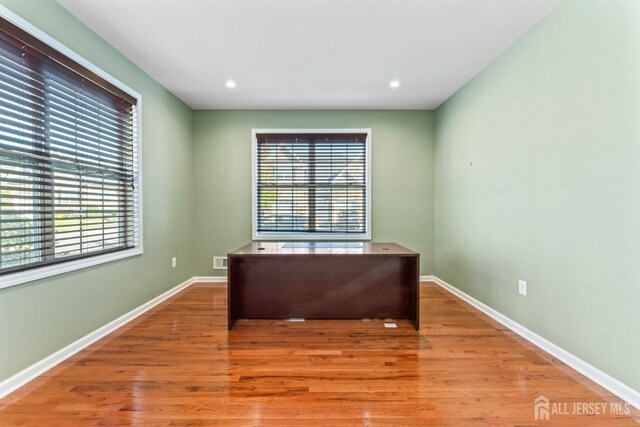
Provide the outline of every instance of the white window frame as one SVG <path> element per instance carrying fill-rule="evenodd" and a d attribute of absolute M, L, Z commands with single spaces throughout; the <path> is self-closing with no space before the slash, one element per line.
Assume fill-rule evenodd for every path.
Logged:
<path fill-rule="evenodd" d="M 371 154 L 372 128 L 340 128 L 338 129 L 252 129 L 251 133 L 252 149 L 252 239 L 255 241 L 293 240 L 312 241 L 334 241 L 351 240 L 366 241 L 371 240 Z M 365 206 L 366 212 L 366 232 L 361 234 L 340 234 L 334 233 L 328 234 L 312 233 L 266 232 L 257 233 L 257 135 L 265 133 L 292 134 L 321 134 L 325 133 L 332 134 L 341 134 L 366 133 L 366 157 L 365 161 L 366 175 L 366 202 Z"/>
<path fill-rule="evenodd" d="M 126 258 L 143 254 L 143 192 L 142 169 L 142 95 L 127 86 L 92 63 L 14 13 L 0 4 L 0 15 L 7 20 L 58 51 L 130 95 L 136 99 L 137 127 L 137 138 L 136 145 L 138 165 L 136 205 L 135 222 L 135 228 L 136 242 L 133 248 L 106 254 L 93 256 L 82 259 L 64 262 L 18 272 L 0 275 L 0 289 L 86 268 Z"/>

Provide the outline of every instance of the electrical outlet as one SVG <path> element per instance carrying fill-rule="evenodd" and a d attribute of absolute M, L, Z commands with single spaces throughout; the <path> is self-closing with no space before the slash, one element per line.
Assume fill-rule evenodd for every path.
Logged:
<path fill-rule="evenodd" d="M 172 260 L 172 268 L 176 268 L 177 266 L 177 257 L 173 257 Z"/>
<path fill-rule="evenodd" d="M 519 294 L 526 296 L 527 294 L 527 282 L 523 280 L 519 280 L 519 284 L 518 282 L 519 288 Z"/>

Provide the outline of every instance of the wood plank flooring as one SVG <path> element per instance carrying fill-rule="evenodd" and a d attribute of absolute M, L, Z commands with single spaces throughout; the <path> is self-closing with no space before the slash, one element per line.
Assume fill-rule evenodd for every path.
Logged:
<path fill-rule="evenodd" d="M 416 332 L 407 321 L 398 321 L 398 329 L 384 329 L 382 320 L 360 321 L 307 321 L 303 323 L 280 321 L 240 321 L 230 334 L 226 329 L 226 288 L 219 285 L 194 285 L 0 401 L 0 426 L 335 426 L 392 426 L 543 425 L 618 426 L 639 425 L 640 413 L 632 408 L 629 416 L 612 414 L 612 410 L 625 411 L 625 403 L 432 283 L 425 283 L 421 291 L 421 332 Z M 534 420 L 534 399 L 542 394 L 568 414 L 551 414 L 550 420 Z M 595 403 L 606 413 L 599 415 L 572 414 L 574 408 L 596 408 Z"/>

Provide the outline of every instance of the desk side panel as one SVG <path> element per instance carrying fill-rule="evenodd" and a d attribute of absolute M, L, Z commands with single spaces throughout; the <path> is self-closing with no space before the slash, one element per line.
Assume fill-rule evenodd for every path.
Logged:
<path fill-rule="evenodd" d="M 238 291 L 242 284 L 239 278 L 241 276 L 239 268 L 238 256 L 228 256 L 228 272 L 227 295 L 228 330 L 231 330 L 239 318 L 239 293 Z"/>
<path fill-rule="evenodd" d="M 419 255 L 413 257 L 408 257 L 404 259 L 406 264 L 404 278 L 406 284 L 407 298 L 407 317 L 417 331 L 420 327 L 420 296 Z"/>

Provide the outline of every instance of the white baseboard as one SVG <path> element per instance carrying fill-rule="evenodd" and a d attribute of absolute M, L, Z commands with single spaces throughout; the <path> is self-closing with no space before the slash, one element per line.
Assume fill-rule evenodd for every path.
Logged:
<path fill-rule="evenodd" d="M 547 353 L 553 356 L 591 380 L 609 391 L 638 409 L 640 409 L 640 392 L 630 387 L 558 346 L 499 312 L 435 276 L 424 276 L 430 279 L 420 279 L 434 282 L 444 289 L 476 308 L 490 317 L 508 328 Z"/>
<path fill-rule="evenodd" d="M 186 288 L 195 282 L 195 278 L 191 278 L 116 319 L 90 333 L 10 377 L 0 383 L 0 398 L 6 396 L 57 365 L 105 336 L 121 327 L 162 302 Z"/>
<path fill-rule="evenodd" d="M 227 276 L 196 276 L 191 279 L 193 284 L 194 283 L 221 283 L 226 284 L 227 282 Z"/>

